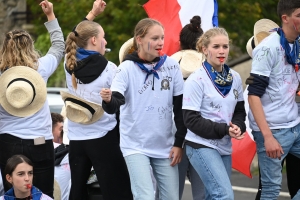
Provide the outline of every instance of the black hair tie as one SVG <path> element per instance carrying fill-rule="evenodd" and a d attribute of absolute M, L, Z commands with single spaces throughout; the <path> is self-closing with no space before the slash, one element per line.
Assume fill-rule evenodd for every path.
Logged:
<path fill-rule="evenodd" d="M 79 35 L 76 30 L 72 30 L 72 31 L 75 35 L 77 38 Z"/>

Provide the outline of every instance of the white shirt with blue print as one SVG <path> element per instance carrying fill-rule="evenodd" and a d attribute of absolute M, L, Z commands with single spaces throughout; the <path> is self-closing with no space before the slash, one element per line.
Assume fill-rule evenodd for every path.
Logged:
<path fill-rule="evenodd" d="M 174 141 L 174 135 L 172 132 L 172 128 L 173 96 L 177 96 L 183 94 L 183 78 L 178 64 L 174 59 L 167 57 L 164 63 L 157 72 L 159 76 L 159 79 L 153 78 L 153 74 L 149 75 L 147 80 L 145 82 L 146 73 L 139 68 L 134 62 L 129 60 L 122 62 L 118 68 L 117 73 L 112 83 L 111 90 L 121 93 L 125 98 L 125 104 L 120 107 L 120 146 L 124 157 L 125 156 L 137 153 L 140 153 L 153 158 L 168 158 Z M 146 68 L 151 69 L 156 65 L 144 64 Z"/>
<path fill-rule="evenodd" d="M 288 128 L 293 127 L 300 122 L 300 118 L 298 114 L 298 107 L 295 101 L 295 97 L 300 78 L 300 71 L 296 72 L 291 64 L 287 63 L 285 56 L 285 51 L 280 44 L 280 36 L 275 32 L 274 32 L 260 43 L 253 51 L 253 57 L 251 73 L 264 76 L 269 77 L 269 84 L 267 87 L 265 92 L 261 98 L 262 105 L 268 126 L 272 129 Z M 251 109 L 248 115 L 251 129 L 255 131 L 260 131 L 254 118 Z"/>
<path fill-rule="evenodd" d="M 243 88 L 241 79 L 238 73 L 231 69 L 233 80 L 231 89 L 229 93 L 225 96 L 218 90 L 216 88 L 214 84 L 207 74 L 206 70 L 202 67 L 203 68 L 198 69 L 193 73 L 189 77 L 186 81 L 184 85 L 183 104 L 182 108 L 187 110 L 198 111 L 203 118 L 208 119 L 214 122 L 221 123 L 225 123 L 228 125 L 232 118 L 234 113 L 235 107 L 238 101 L 244 101 L 243 96 Z M 231 149 L 231 138 L 228 134 L 221 139 L 206 139 L 199 136 L 194 133 L 188 129 L 188 131 L 185 139 L 189 141 L 207 146 L 216 149 L 222 155 L 230 155 L 232 150 Z"/>

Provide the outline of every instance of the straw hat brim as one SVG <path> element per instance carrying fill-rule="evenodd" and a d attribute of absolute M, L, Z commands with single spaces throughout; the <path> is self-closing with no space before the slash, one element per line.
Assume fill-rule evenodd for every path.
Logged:
<path fill-rule="evenodd" d="M 85 125 L 94 123 L 100 119 L 103 116 L 104 112 L 104 111 L 101 105 L 99 104 L 93 103 L 85 100 L 69 93 L 64 91 L 61 91 L 60 93 L 64 102 L 65 102 L 66 108 L 66 116 L 68 119 L 69 120 L 76 123 L 85 124 Z M 89 106 L 95 111 L 94 113 L 88 121 L 81 121 L 83 120 L 78 117 L 82 114 L 86 111 L 86 110 L 87 109 L 80 105 L 70 101 L 68 101 L 69 107 L 66 103 L 66 99 L 68 98 L 71 98 L 79 101 Z"/>
<path fill-rule="evenodd" d="M 0 103 L 3 108 L 10 114 L 14 116 L 20 117 L 24 117 L 32 115 L 39 111 L 43 106 L 46 100 L 47 96 L 47 90 L 45 81 L 37 71 L 29 67 L 25 66 L 15 66 L 8 69 L 3 73 L 1 74 L 0 79 Z M 6 97 L 6 92 L 8 85 L 12 80 L 16 79 L 18 78 L 22 78 L 26 79 L 31 82 L 35 89 L 35 93 L 36 93 L 35 97 L 31 103 L 27 106 L 23 108 L 16 108 L 11 105 L 8 101 Z"/>
<path fill-rule="evenodd" d="M 135 39 L 131 38 L 125 42 L 121 47 L 119 51 L 119 59 L 120 63 L 122 62 L 127 54 L 128 54 L 133 52 L 129 52 L 132 51 L 133 45 L 133 40 Z"/>
<path fill-rule="evenodd" d="M 256 46 L 265 38 L 269 35 L 272 33 L 270 31 L 275 28 L 279 28 L 279 27 L 276 23 L 269 19 L 259 19 L 254 25 L 254 38 L 255 46 Z"/>
<path fill-rule="evenodd" d="M 246 45 L 246 49 L 249 56 L 252 58 L 252 54 L 253 50 L 255 47 L 254 40 L 254 36 L 252 36 L 248 41 Z"/>
<path fill-rule="evenodd" d="M 177 52 L 171 56 L 170 57 L 174 59 L 178 62 L 179 62 L 180 67 L 183 77 L 183 78 L 187 78 L 189 75 L 202 66 L 202 62 L 205 60 L 205 56 L 201 53 L 194 50 L 182 50 L 178 52 Z"/>

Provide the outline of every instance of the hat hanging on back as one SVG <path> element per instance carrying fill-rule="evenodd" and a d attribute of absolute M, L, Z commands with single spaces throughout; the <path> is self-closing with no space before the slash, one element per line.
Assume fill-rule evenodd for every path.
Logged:
<path fill-rule="evenodd" d="M 256 47 L 261 41 L 272 33 L 272 31 L 271 30 L 275 28 L 279 28 L 279 27 L 276 23 L 269 19 L 259 19 L 254 25 L 254 42 Z"/>
<path fill-rule="evenodd" d="M 271 20 L 267 19 L 259 19 L 254 25 L 254 36 L 251 37 L 248 41 L 246 45 L 246 48 L 247 52 L 252 59 L 252 53 L 253 49 L 267 37 L 272 33 L 272 29 L 276 28 L 280 28 L 279 27 L 276 23 Z"/>
<path fill-rule="evenodd" d="M 125 56 L 132 53 L 132 52 L 136 50 L 133 47 L 133 40 L 135 39 L 131 38 L 125 42 L 121 47 L 119 51 L 119 59 L 120 63 L 124 60 Z"/>
<path fill-rule="evenodd" d="M 103 116 L 104 112 L 104 111 L 101 105 L 87 101 L 83 99 L 64 91 L 61 91 L 60 93 L 64 102 L 65 102 L 66 116 L 69 120 L 76 123 L 85 124 L 91 124 L 97 121 Z"/>
<path fill-rule="evenodd" d="M 182 50 L 177 52 L 171 56 L 169 57 L 173 58 L 179 63 L 182 74 L 184 79 L 188 78 L 189 75 L 202 66 L 202 62 L 205 60 L 205 56 L 201 53 L 194 50 Z"/>
<path fill-rule="evenodd" d="M 15 66 L 6 70 L 0 77 L 0 103 L 4 110 L 10 114 L 14 116 L 20 117 L 24 117 L 32 115 L 39 111 L 43 106 L 46 100 L 47 94 L 47 90 L 45 81 L 37 71 L 29 67 L 25 66 Z"/>
<path fill-rule="evenodd" d="M 246 45 L 246 48 L 247 52 L 252 59 L 252 54 L 254 47 L 255 49 L 254 36 L 252 36 L 248 41 Z"/>

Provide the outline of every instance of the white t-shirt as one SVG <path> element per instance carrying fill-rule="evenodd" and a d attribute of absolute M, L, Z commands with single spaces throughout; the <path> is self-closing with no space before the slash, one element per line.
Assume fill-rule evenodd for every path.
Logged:
<path fill-rule="evenodd" d="M 52 121 L 49 107 L 47 99 L 42 108 L 36 113 L 30 116 L 24 117 L 18 117 L 11 115 L 4 110 L 2 106 L 0 106 L 0 134 L 7 133 L 22 139 L 33 139 L 42 136 L 44 136 L 46 140 L 53 140 L 52 129 Z M 47 85 L 48 79 L 53 73 L 56 69 L 63 55 L 64 48 L 64 44 L 62 32 L 56 19 L 45 23 L 46 28 L 50 34 L 52 45 L 46 55 L 38 59 L 38 67 L 37 72 L 41 75 Z"/>
<path fill-rule="evenodd" d="M 288 128 L 293 127 L 300 122 L 300 118 L 298 115 L 298 107 L 295 101 L 295 97 L 300 78 L 300 70 L 296 73 L 292 65 L 286 62 L 285 51 L 280 44 L 280 36 L 275 32 L 274 32 L 260 43 L 253 51 L 253 57 L 251 73 L 252 73 L 269 77 L 269 84 L 267 87 L 265 92 L 261 98 L 261 101 L 266 119 L 269 127 L 272 129 Z M 249 115 L 250 128 L 255 131 L 260 131 L 255 121 L 251 109 Z"/>
<path fill-rule="evenodd" d="M 102 99 L 100 95 L 101 88 L 109 88 L 115 75 L 117 67 L 115 64 L 109 61 L 106 67 L 100 76 L 92 82 L 87 84 L 79 83 L 81 81 L 77 81 L 77 89 L 75 90 L 72 85 L 72 76 L 65 70 L 67 86 L 70 93 L 91 102 L 98 104 L 102 104 Z M 67 124 L 68 128 L 68 136 L 69 140 L 86 140 L 98 138 L 102 137 L 106 135 L 108 131 L 110 131 L 115 127 L 117 123 L 116 119 L 115 114 L 108 114 L 104 111 L 104 115 L 97 121 L 95 123 L 86 125 L 73 122 L 69 120 Z"/>
<path fill-rule="evenodd" d="M 202 67 L 193 72 L 186 81 L 184 86 L 183 103 L 183 109 L 195 111 L 199 112 L 203 118 L 208 119 L 214 122 L 221 123 L 225 123 L 229 125 L 234 113 L 235 107 L 238 101 L 243 101 L 243 91 L 242 82 L 239 74 L 231 69 L 233 80 L 231 89 L 229 93 L 224 97 L 215 87 L 215 86 L 207 74 L 206 69 Z M 188 129 L 185 139 L 189 141 L 207 146 L 216 149 L 222 155 L 231 155 L 231 138 L 228 134 L 221 139 L 206 139 L 199 136 L 194 133 Z"/>
<path fill-rule="evenodd" d="M 167 57 L 165 62 L 157 72 L 159 76 L 159 79 L 155 78 L 152 73 L 145 82 L 146 73 L 141 70 L 133 61 L 124 61 L 118 68 L 116 76 L 113 81 L 111 88 L 112 91 L 116 91 L 122 94 L 125 98 L 125 104 L 120 107 L 120 146 L 124 157 L 125 156 L 137 153 L 140 153 L 153 158 L 168 158 L 174 141 L 174 135 L 172 132 L 172 122 L 173 96 L 177 96 L 183 94 L 183 78 L 178 64 L 174 59 Z M 148 69 L 152 69 L 154 66 L 150 64 L 144 64 Z"/>
<path fill-rule="evenodd" d="M 25 139 L 33 139 L 42 136 L 47 140 L 53 139 L 52 130 L 52 121 L 49 107 L 47 99 L 42 108 L 36 113 L 30 116 L 24 117 L 19 117 L 11 115 L 4 110 L 2 106 L 0 106 L 0 134 L 7 133 L 20 138 Z M 56 57 L 51 54 L 48 54 L 43 57 L 39 59 L 39 66 L 37 71 L 42 77 L 46 84 L 48 79 L 56 69 L 58 64 Z"/>

